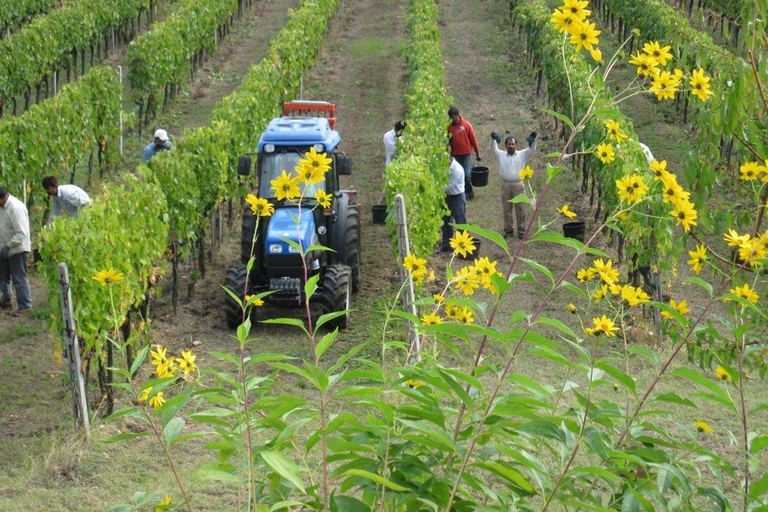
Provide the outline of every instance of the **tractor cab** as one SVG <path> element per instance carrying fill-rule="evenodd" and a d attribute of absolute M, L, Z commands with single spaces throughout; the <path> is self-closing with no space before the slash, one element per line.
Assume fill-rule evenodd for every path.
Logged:
<path fill-rule="evenodd" d="M 352 292 L 357 291 L 360 279 L 359 208 L 355 201 L 355 191 L 340 190 L 339 175 L 350 175 L 350 157 L 337 150 L 342 139 L 335 128 L 335 105 L 324 102 L 290 102 L 285 105 L 284 116 L 271 120 L 259 139 L 255 169 L 258 185 L 254 194 L 271 202 L 275 209 L 274 214 L 257 221 L 250 209 L 246 207 L 242 219 L 241 262 L 229 271 L 226 286 L 240 297 L 264 291 L 272 291 L 267 300 L 275 304 L 299 305 L 304 303 L 305 276 L 320 275 L 319 288 L 311 299 L 319 301 L 325 313 L 348 309 Z M 331 159 L 330 168 L 322 182 L 306 184 L 300 181 L 301 200 L 278 200 L 271 183 L 285 173 L 295 176 L 294 169 L 312 148 L 318 154 L 324 154 Z M 238 304 L 227 293 L 227 322 L 233 328 L 242 321 L 242 312 Z M 238 173 L 248 177 L 254 171 L 251 157 L 247 155 L 240 158 Z M 306 255 L 307 274 L 296 244 L 304 248 L 320 245 L 328 247 L 333 251 L 314 250 Z M 320 189 L 333 197 L 330 208 L 323 208 L 314 197 Z M 347 315 L 342 315 L 332 323 L 341 328 L 346 327 Z M 245 268 L 252 256 L 254 260 L 250 276 Z"/>

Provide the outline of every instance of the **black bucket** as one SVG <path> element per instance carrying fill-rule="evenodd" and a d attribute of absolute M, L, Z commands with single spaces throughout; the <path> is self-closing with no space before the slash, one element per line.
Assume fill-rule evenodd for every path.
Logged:
<path fill-rule="evenodd" d="M 488 183 L 489 168 L 487 167 L 477 166 L 472 168 L 470 181 L 473 187 L 485 187 Z"/>
<path fill-rule="evenodd" d="M 387 204 L 379 204 L 377 205 L 372 205 L 372 218 L 374 224 L 385 224 L 387 215 Z"/>
<path fill-rule="evenodd" d="M 481 239 L 473 237 L 472 241 L 475 247 L 475 249 L 472 253 L 465 256 L 458 254 L 458 257 L 463 260 L 471 261 L 479 257 L 479 254 L 481 246 Z"/>
<path fill-rule="evenodd" d="M 569 238 L 573 238 L 582 242 L 586 241 L 585 240 L 585 221 L 573 221 L 571 222 L 567 222 L 563 224 L 563 232 L 564 236 Z"/>

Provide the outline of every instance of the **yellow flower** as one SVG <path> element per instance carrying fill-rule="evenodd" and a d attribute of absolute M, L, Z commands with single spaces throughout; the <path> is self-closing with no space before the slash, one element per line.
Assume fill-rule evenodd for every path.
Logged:
<path fill-rule="evenodd" d="M 150 386 L 141 391 L 139 395 L 138 400 L 141 402 L 146 402 L 153 388 L 154 387 Z"/>
<path fill-rule="evenodd" d="M 577 17 L 570 12 L 559 9 L 555 9 L 552 16 L 549 21 L 553 24 L 555 29 L 562 33 L 569 29 L 569 28 L 572 23 L 582 21 Z"/>
<path fill-rule="evenodd" d="M 421 318 L 423 325 L 435 325 L 443 323 L 443 318 L 438 315 L 434 313 L 430 313 L 422 316 Z"/>
<path fill-rule="evenodd" d="M 470 255 L 474 252 L 476 248 L 473 242 L 475 240 L 465 231 L 457 231 L 452 239 L 450 239 L 450 246 L 454 249 L 454 253 L 465 257 L 469 254 Z"/>
<path fill-rule="evenodd" d="M 766 244 L 768 244 L 768 230 L 758 238 L 751 239 L 745 242 L 740 246 L 739 253 L 739 258 L 744 261 L 748 262 L 752 265 L 756 265 L 758 261 L 766 256 Z"/>
<path fill-rule="evenodd" d="M 607 130 L 609 137 L 614 140 L 618 143 L 621 144 L 624 140 L 628 139 L 628 135 L 620 131 L 620 123 L 612 120 L 607 120 L 604 124 Z"/>
<path fill-rule="evenodd" d="M 662 182 L 664 187 L 662 193 L 664 202 L 676 205 L 681 201 L 688 201 L 690 198 L 690 193 L 684 190 L 677 182 L 675 175 L 670 173 Z"/>
<path fill-rule="evenodd" d="M 311 147 L 309 151 L 305 153 L 305 159 L 299 160 L 299 165 L 306 167 L 310 167 L 317 170 L 321 175 L 326 173 L 330 168 L 330 164 L 332 163 L 332 159 L 327 156 L 326 153 L 317 153 L 314 147 Z"/>
<path fill-rule="evenodd" d="M 274 212 L 274 208 L 272 204 L 268 200 L 264 198 L 259 198 L 252 194 L 248 194 L 246 197 L 246 201 L 249 205 L 254 215 L 259 216 L 270 216 Z"/>
<path fill-rule="evenodd" d="M 691 93 L 703 101 L 707 101 L 710 96 L 714 94 L 709 83 L 711 78 L 706 76 L 703 69 L 700 68 L 693 71 L 689 82 L 692 88 Z"/>
<path fill-rule="evenodd" d="M 324 192 L 323 190 L 317 190 L 314 197 L 322 207 L 327 209 L 331 207 L 332 198 L 333 198 L 332 194 Z"/>
<path fill-rule="evenodd" d="M 740 235 L 733 229 L 729 229 L 728 233 L 724 236 L 724 240 L 728 243 L 728 246 L 733 247 L 740 247 L 749 242 L 751 237 L 749 234 Z"/>
<path fill-rule="evenodd" d="M 419 258 L 412 254 L 410 254 L 404 258 L 403 266 L 411 275 L 416 281 L 421 281 L 425 277 L 427 272 L 426 265 L 426 260 L 423 258 Z"/>
<path fill-rule="evenodd" d="M 167 349 L 161 346 L 157 346 L 157 351 L 150 351 L 150 356 L 152 357 L 151 364 L 157 366 L 164 363 L 168 360 L 167 355 Z"/>
<path fill-rule="evenodd" d="M 325 180 L 325 172 L 328 171 L 321 168 L 310 165 L 303 165 L 299 164 L 294 167 L 294 171 L 301 180 L 306 184 L 315 183 L 319 183 Z"/>
<path fill-rule="evenodd" d="M 118 284 L 124 280 L 124 273 L 118 272 L 112 268 L 108 270 L 103 270 L 98 272 L 92 279 L 98 282 L 103 286 Z"/>
<path fill-rule="evenodd" d="M 560 208 L 557 211 L 569 219 L 577 218 L 577 214 L 574 212 L 569 210 L 569 205 L 565 204 Z"/>
<path fill-rule="evenodd" d="M 248 305 L 256 307 L 260 307 L 264 305 L 264 301 L 262 299 L 258 298 L 254 295 L 245 295 L 245 300 L 247 304 Z"/>
<path fill-rule="evenodd" d="M 748 162 L 740 166 L 740 178 L 745 181 L 752 181 L 758 179 L 761 171 L 761 166 L 756 162 Z"/>
<path fill-rule="evenodd" d="M 617 282 L 613 284 L 609 285 L 609 289 L 612 295 L 621 295 L 623 290 L 624 286 L 623 286 Z"/>
<path fill-rule="evenodd" d="M 629 285 L 623 285 L 621 294 L 623 300 L 625 300 L 630 306 L 634 306 L 648 302 L 650 298 L 646 292 L 639 287 L 633 287 Z"/>
<path fill-rule="evenodd" d="M 730 289 L 730 293 L 743 298 L 751 303 L 756 304 L 759 300 L 759 295 L 753 290 L 746 283 L 740 287 L 735 287 Z"/>
<path fill-rule="evenodd" d="M 289 174 L 283 169 L 281 176 L 270 181 L 271 188 L 275 192 L 277 200 L 292 199 L 300 195 L 300 191 L 298 185 L 301 180 L 301 177 L 295 177 Z"/>
<path fill-rule="evenodd" d="M 521 171 L 519 175 L 521 180 L 525 180 L 529 178 L 534 174 L 534 170 L 529 166 L 531 165 L 526 165 L 524 169 Z"/>
<path fill-rule="evenodd" d="M 421 381 L 414 379 L 409 379 L 405 381 L 406 386 L 410 387 L 411 388 L 417 388 L 422 386 L 426 384 L 422 381 Z"/>
<path fill-rule="evenodd" d="M 656 94 L 658 100 L 674 99 L 675 94 L 679 89 L 679 82 L 669 71 L 663 71 L 653 76 L 652 83 L 649 92 Z"/>
<path fill-rule="evenodd" d="M 696 428 L 699 433 L 712 433 L 714 430 L 705 422 L 701 420 L 696 420 L 695 424 Z"/>
<path fill-rule="evenodd" d="M 629 61 L 630 64 L 637 66 L 637 74 L 641 75 L 650 76 L 652 77 L 658 73 L 658 61 L 652 57 L 644 53 L 638 52 Z"/>
<path fill-rule="evenodd" d="M 588 17 L 591 13 L 591 11 L 586 9 L 588 2 L 587 0 L 564 0 L 563 4 L 560 9 L 564 12 L 570 14 L 579 20 L 583 20 Z"/>
<path fill-rule="evenodd" d="M 587 269 L 583 269 L 583 268 L 578 271 L 576 276 L 579 281 L 583 282 L 591 280 L 595 277 L 595 271 L 591 268 Z"/>
<path fill-rule="evenodd" d="M 687 262 L 691 267 L 694 272 L 698 275 L 703 268 L 704 261 L 707 259 L 706 252 L 706 247 L 703 245 L 698 245 L 694 251 L 688 251 L 688 253 L 692 258 Z"/>
<path fill-rule="evenodd" d="M 574 22 L 570 24 L 568 31 L 571 36 L 570 42 L 575 45 L 577 50 L 584 48 L 590 51 L 593 49 L 593 45 L 597 45 L 599 41 L 597 36 L 600 35 L 601 31 L 596 29 L 596 24 L 585 20 L 578 22 Z"/>
<path fill-rule="evenodd" d="M 647 194 L 648 188 L 642 176 L 638 174 L 634 174 L 625 176 L 621 179 L 616 181 L 617 191 L 620 198 L 630 204 L 631 204 L 641 201 L 645 196 Z"/>
<path fill-rule="evenodd" d="M 484 283 L 489 283 L 492 275 L 498 274 L 496 267 L 498 263 L 497 261 L 491 262 L 488 257 L 482 257 L 475 260 L 474 268 L 479 279 Z"/>
<path fill-rule="evenodd" d="M 607 143 L 600 143 L 596 148 L 595 153 L 600 161 L 605 164 L 612 163 L 615 159 L 615 152 L 611 144 Z"/>
<path fill-rule="evenodd" d="M 594 61 L 601 63 L 603 62 L 602 53 L 600 49 L 598 48 L 593 48 L 590 52 L 591 55 Z"/>
<path fill-rule="evenodd" d="M 470 324 L 474 323 L 473 312 L 469 307 L 462 307 L 460 315 L 462 316 L 456 320 L 466 324 Z"/>
<path fill-rule="evenodd" d="M 600 288 L 596 289 L 596 290 L 593 296 L 593 299 L 596 304 L 598 302 L 608 293 L 609 289 L 608 285 L 603 284 Z"/>
<path fill-rule="evenodd" d="M 155 408 L 161 407 L 166 401 L 163 396 L 163 392 L 159 390 L 153 397 L 149 399 L 149 405 Z"/>
<path fill-rule="evenodd" d="M 436 276 L 434 270 L 431 270 L 427 278 L 427 282 L 429 282 L 430 283 L 435 281 L 436 280 Z"/>
<path fill-rule="evenodd" d="M 479 283 L 470 267 L 464 267 L 458 271 L 455 277 L 455 286 L 465 295 L 472 295 L 479 286 Z"/>
<path fill-rule="evenodd" d="M 169 510 L 169 506 L 171 505 L 172 501 L 170 496 L 166 495 L 166 496 L 162 501 L 157 504 L 159 505 L 155 507 L 155 512 L 162 512 L 168 510 Z"/>
<path fill-rule="evenodd" d="M 442 294 L 436 293 L 437 294 L 433 294 L 432 299 L 437 303 L 441 303 L 445 302 L 446 299 L 445 298 Z"/>
<path fill-rule="evenodd" d="M 620 329 L 614 325 L 614 321 L 603 315 L 600 317 L 595 317 L 592 319 L 593 323 L 593 327 L 584 329 L 587 334 L 596 336 L 603 333 L 609 336 L 615 336 L 615 333 Z"/>
<path fill-rule="evenodd" d="M 677 220 L 676 225 L 682 225 L 686 233 L 690 231 L 690 228 L 697 225 L 696 219 L 698 214 L 693 204 L 686 200 L 676 203 L 676 209 L 670 212 L 671 216 Z"/>
<path fill-rule="evenodd" d="M 178 363 L 178 368 L 187 374 L 197 371 L 197 367 L 195 363 L 196 357 L 190 350 L 182 350 L 180 358 L 176 358 L 176 362 Z"/>
<path fill-rule="evenodd" d="M 677 311 L 682 315 L 686 315 L 689 311 L 687 301 L 683 300 L 678 303 L 673 299 L 670 299 L 669 304 L 671 307 Z M 671 313 L 665 311 L 661 311 L 661 316 L 668 319 L 674 319 Z"/>
<path fill-rule="evenodd" d="M 663 180 L 669 176 L 670 176 L 670 172 L 666 170 L 667 161 L 665 160 L 659 161 L 655 159 L 651 162 L 650 167 L 654 175 L 654 181 Z"/>
<path fill-rule="evenodd" d="M 571 303 L 569 303 L 567 307 L 568 311 L 574 314 L 576 313 L 577 309 L 575 305 Z"/>
<path fill-rule="evenodd" d="M 162 379 L 172 377 L 176 376 L 175 375 L 176 366 L 174 360 L 171 359 L 158 365 L 157 366 L 155 372 L 158 378 Z"/>
<path fill-rule="evenodd" d="M 732 377 L 730 373 L 724 368 L 722 366 L 718 366 L 715 371 L 716 377 L 718 380 L 731 381 L 732 381 Z"/>
<path fill-rule="evenodd" d="M 618 270 L 613 268 L 611 259 L 604 262 L 602 259 L 598 259 L 593 262 L 592 270 L 598 274 L 603 282 L 608 285 L 614 284 L 619 279 Z"/>
<path fill-rule="evenodd" d="M 672 55 L 670 52 L 671 46 L 666 46 L 662 47 L 658 41 L 652 41 L 644 44 L 643 49 L 644 52 L 658 62 L 659 65 L 666 66 L 668 60 L 672 60 Z"/>

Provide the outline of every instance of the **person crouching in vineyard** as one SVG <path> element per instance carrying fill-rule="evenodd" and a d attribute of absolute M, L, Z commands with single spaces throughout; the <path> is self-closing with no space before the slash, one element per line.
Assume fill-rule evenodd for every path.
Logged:
<path fill-rule="evenodd" d="M 145 163 L 158 153 L 172 148 L 172 144 L 169 138 L 167 131 L 163 129 L 157 129 L 154 134 L 154 140 L 144 148 L 142 155 L 142 161 Z"/>
<path fill-rule="evenodd" d="M 501 197 L 503 212 L 504 237 L 514 237 L 513 210 L 514 205 L 514 214 L 517 227 L 517 235 L 520 240 L 524 237 L 525 223 L 525 212 L 523 203 L 511 204 L 510 200 L 516 196 L 525 192 L 524 184 L 520 174 L 534 154 L 537 134 L 533 131 L 526 139 L 530 147 L 517 151 L 517 138 L 510 136 L 505 139 L 506 152 L 499 149 L 498 144 L 501 140 L 501 135 L 492 131 L 491 136 L 490 149 L 499 167 L 499 173 L 502 179 L 501 190 Z"/>
<path fill-rule="evenodd" d="M 465 170 L 455 158 L 451 157 L 450 166 L 449 183 L 444 189 L 446 196 L 446 204 L 451 214 L 444 216 L 443 217 L 441 252 L 452 252 L 453 250 L 450 245 L 450 241 L 454 234 L 454 229 L 451 224 L 451 220 L 456 224 L 466 224 L 465 174 Z"/>
<path fill-rule="evenodd" d="M 19 312 L 29 310 L 32 306 L 30 287 L 27 272 L 27 254 L 31 249 L 31 244 L 28 211 L 23 202 L 9 194 L 4 188 L 0 187 L 0 309 L 11 309 L 11 283 L 15 290 Z"/>
<path fill-rule="evenodd" d="M 63 213 L 71 217 L 77 217 L 79 209 L 91 203 L 91 199 L 85 191 L 79 187 L 73 184 L 65 185 L 59 185 L 55 176 L 47 176 L 42 181 L 43 187 L 51 198 L 52 203 L 51 218 L 61 215 Z"/>

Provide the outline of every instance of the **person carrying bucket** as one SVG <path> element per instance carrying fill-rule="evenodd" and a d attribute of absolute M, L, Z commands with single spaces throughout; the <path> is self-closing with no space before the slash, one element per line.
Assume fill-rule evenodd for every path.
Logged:
<path fill-rule="evenodd" d="M 477 139 L 472 124 L 468 121 L 460 116 L 458 108 L 453 106 L 448 109 L 448 116 L 451 121 L 447 127 L 449 137 L 450 155 L 455 158 L 465 171 L 465 191 L 466 199 L 470 200 L 474 198 L 474 193 L 470 179 L 470 175 L 472 168 L 472 151 L 474 150 L 477 162 L 481 161 Z"/>
<path fill-rule="evenodd" d="M 525 211 L 522 203 L 513 204 L 509 202 L 516 196 L 525 192 L 523 182 L 520 177 L 520 173 L 528 163 L 535 151 L 537 133 L 533 131 L 526 139 L 528 148 L 517 151 L 517 139 L 511 136 L 507 137 L 504 142 L 506 151 L 500 150 L 497 145 L 501 140 L 501 136 L 495 132 L 491 133 L 490 149 L 499 167 L 499 173 L 502 179 L 501 190 L 501 198 L 503 210 L 504 237 L 514 237 L 513 211 L 514 205 L 514 215 L 517 226 L 517 236 L 520 240 L 524 237 L 525 223 Z"/>

